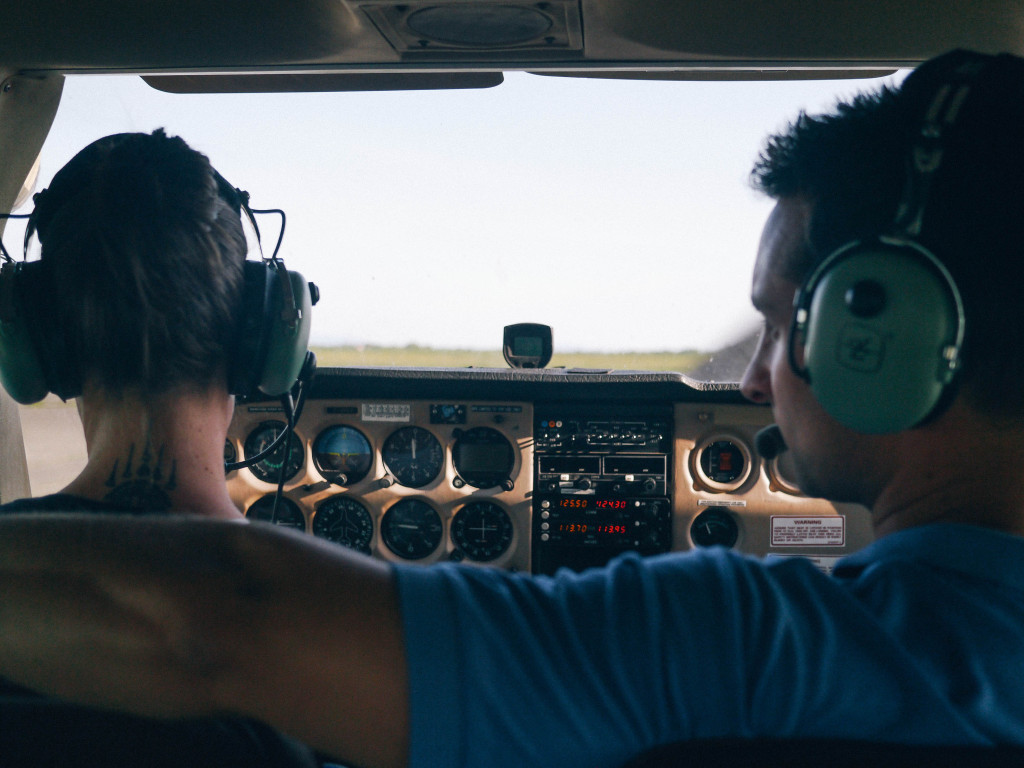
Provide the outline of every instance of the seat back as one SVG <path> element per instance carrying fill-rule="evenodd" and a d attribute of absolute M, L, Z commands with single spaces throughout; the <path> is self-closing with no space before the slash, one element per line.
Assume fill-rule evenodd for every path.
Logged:
<path fill-rule="evenodd" d="M 196 768 L 316 768 L 320 763 L 309 748 L 258 722 L 239 718 L 210 718 L 179 720 L 156 720 L 78 706 L 36 694 L 0 680 L 0 766 L 51 766 L 55 768 Z"/>
<path fill-rule="evenodd" d="M 1024 746 L 946 746 L 885 743 L 846 739 L 820 739 L 723 738 L 719 739 L 684 741 L 662 746 L 643 753 L 626 764 L 625 768 L 779 768 L 942 768 L 1005 768 L 1024 766 Z"/>

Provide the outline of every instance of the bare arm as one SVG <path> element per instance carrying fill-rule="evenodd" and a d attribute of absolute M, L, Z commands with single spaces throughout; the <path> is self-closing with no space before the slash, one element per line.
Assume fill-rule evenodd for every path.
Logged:
<path fill-rule="evenodd" d="M 407 678 L 397 595 L 386 565 L 316 540 L 269 527 L 189 518 L 138 519 L 74 516 L 0 518 L 0 675 L 49 693 L 84 703 L 157 716 L 191 716 L 229 713 L 258 718 L 336 757 L 368 766 L 402 766 L 409 750 Z"/>

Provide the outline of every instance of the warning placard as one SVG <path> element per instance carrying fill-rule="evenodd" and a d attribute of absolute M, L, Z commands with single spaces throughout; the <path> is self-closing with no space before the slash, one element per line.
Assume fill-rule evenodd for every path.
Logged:
<path fill-rule="evenodd" d="M 771 516 L 771 547 L 806 547 L 845 546 L 845 516 L 809 517 L 781 516 Z"/>

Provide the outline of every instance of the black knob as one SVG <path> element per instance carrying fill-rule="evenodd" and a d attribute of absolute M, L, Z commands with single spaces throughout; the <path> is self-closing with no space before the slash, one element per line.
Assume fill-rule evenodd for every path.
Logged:
<path fill-rule="evenodd" d="M 589 478 L 579 478 L 575 483 L 575 488 L 582 490 L 590 490 L 593 486 L 593 481 Z"/>
<path fill-rule="evenodd" d="M 642 488 L 645 493 L 652 493 L 656 491 L 657 487 L 657 483 L 655 479 L 649 477 L 644 479 L 642 484 Z"/>

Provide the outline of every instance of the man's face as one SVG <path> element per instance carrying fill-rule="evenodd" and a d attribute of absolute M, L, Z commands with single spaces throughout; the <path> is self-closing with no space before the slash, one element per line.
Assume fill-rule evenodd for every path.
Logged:
<path fill-rule="evenodd" d="M 771 404 L 775 420 L 789 448 L 800 488 L 805 494 L 841 501 L 853 501 L 868 504 L 873 498 L 871 480 L 876 479 L 877 467 L 872 466 L 876 452 L 867 447 L 868 438 L 841 425 L 826 413 L 815 398 L 808 383 L 793 371 L 788 360 L 788 340 L 795 294 L 800 285 L 782 275 L 802 246 L 811 204 L 799 199 L 784 199 L 777 204 L 764 227 L 753 274 L 751 301 L 764 318 L 764 328 L 756 351 L 745 372 L 741 387 L 745 396 L 754 402 Z"/>

